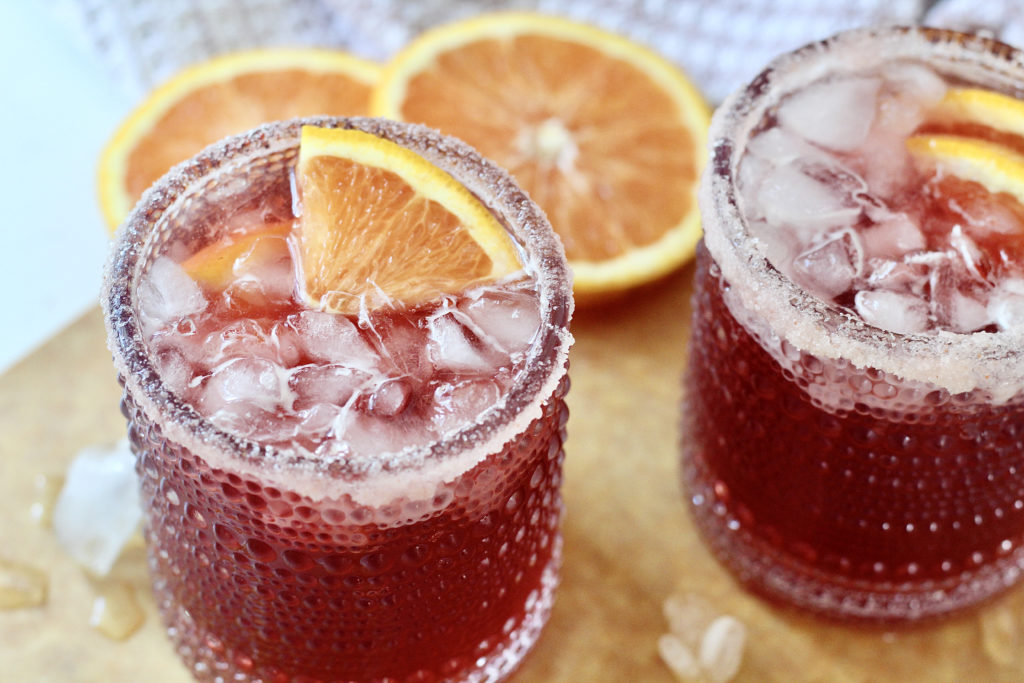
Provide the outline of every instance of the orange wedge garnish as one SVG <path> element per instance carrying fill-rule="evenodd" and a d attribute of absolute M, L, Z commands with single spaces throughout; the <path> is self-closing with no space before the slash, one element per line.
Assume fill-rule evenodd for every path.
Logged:
<path fill-rule="evenodd" d="M 300 289 L 311 307 L 337 313 L 353 314 L 386 306 L 405 307 L 418 305 L 442 295 L 459 293 L 471 286 L 508 277 L 522 268 L 518 253 L 504 227 L 472 193 L 441 169 L 414 152 L 395 143 L 359 130 L 329 129 L 307 126 L 302 129 L 296 178 L 302 207 L 296 238 L 301 274 Z"/>

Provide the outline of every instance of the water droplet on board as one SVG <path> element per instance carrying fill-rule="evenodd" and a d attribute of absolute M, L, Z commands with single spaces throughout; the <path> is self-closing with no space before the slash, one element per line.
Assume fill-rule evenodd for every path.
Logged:
<path fill-rule="evenodd" d="M 119 581 L 105 584 L 99 587 L 98 593 L 93 602 L 89 624 L 104 636 L 117 641 L 125 640 L 140 628 L 144 620 L 145 616 L 136 596 L 135 589 L 128 583 Z"/>
<path fill-rule="evenodd" d="M 0 559 L 0 609 L 13 609 L 39 606 L 46 603 L 48 592 L 48 576 L 41 570 L 21 563 Z"/>
<path fill-rule="evenodd" d="M 33 499 L 28 511 L 33 521 L 43 528 L 50 528 L 52 524 L 53 513 L 58 496 L 64 484 L 65 477 L 58 475 L 37 474 L 33 481 Z"/>
<path fill-rule="evenodd" d="M 984 612 L 979 618 L 983 650 L 992 661 L 1003 666 L 1010 666 L 1021 647 L 1019 630 L 1017 626 L 1017 620 L 1013 612 L 1004 605 Z"/>

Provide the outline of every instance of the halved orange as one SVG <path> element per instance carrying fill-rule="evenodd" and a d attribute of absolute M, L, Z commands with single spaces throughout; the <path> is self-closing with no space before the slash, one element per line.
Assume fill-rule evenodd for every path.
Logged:
<path fill-rule="evenodd" d="M 654 279 L 676 268 L 691 256 L 701 233 L 694 192 L 705 157 L 709 109 L 691 83 L 679 69 L 653 52 L 618 35 L 564 19 L 528 13 L 497 13 L 443 26 L 422 34 L 389 62 L 372 96 L 371 114 L 424 123 L 469 142 L 485 156 L 506 167 L 546 213 L 565 245 L 578 297 L 620 291 Z"/>
<path fill-rule="evenodd" d="M 152 92 L 123 122 L 101 154 L 98 172 L 98 189 L 102 213 L 112 231 L 121 223 L 144 190 L 174 165 L 193 156 L 210 143 L 270 121 L 308 115 L 366 115 L 371 87 L 379 76 L 380 66 L 336 50 L 312 49 L 266 49 L 225 55 L 188 68 Z"/>
<path fill-rule="evenodd" d="M 386 306 L 414 306 L 445 294 L 456 294 L 476 284 L 501 280 L 523 269 L 516 249 L 506 229 L 474 195 L 450 175 L 416 153 L 393 142 L 362 131 L 303 126 L 295 178 L 301 207 L 296 236 L 301 291 L 311 307 L 336 313 L 353 314 Z"/>

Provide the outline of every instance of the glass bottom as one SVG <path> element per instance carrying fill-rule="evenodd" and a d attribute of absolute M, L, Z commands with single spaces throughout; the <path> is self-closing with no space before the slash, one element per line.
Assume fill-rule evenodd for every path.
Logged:
<path fill-rule="evenodd" d="M 196 680 L 203 682 L 276 683 L 316 683 L 320 680 L 304 676 L 292 676 L 285 672 L 277 672 L 270 676 L 263 672 L 254 672 L 254 663 L 248 655 L 218 646 L 220 640 L 197 625 L 185 608 L 175 602 L 170 592 L 158 579 L 154 584 L 154 592 L 170 638 L 176 651 Z M 562 551 L 562 538 L 558 533 L 554 539 L 551 558 L 541 574 L 540 586 L 528 595 L 523 618 L 517 624 L 511 625 L 503 641 L 475 661 L 472 668 L 454 673 L 425 671 L 418 672 L 409 678 L 419 681 L 426 680 L 449 683 L 497 683 L 506 679 L 513 673 L 537 641 L 550 616 L 559 579 Z M 369 680 L 398 680 L 393 678 L 376 679 Z"/>
<path fill-rule="evenodd" d="M 692 518 L 705 544 L 722 564 L 750 591 L 778 605 L 792 607 L 837 621 L 873 623 L 906 622 L 938 618 L 985 602 L 1008 590 L 1021 579 L 1024 568 L 1024 547 L 1018 547 L 1011 553 L 944 581 L 867 582 L 831 575 L 809 566 L 762 539 L 755 536 L 732 516 L 726 504 L 717 498 L 712 477 L 702 463 L 699 454 L 692 451 L 684 454 L 682 465 L 682 482 Z"/>

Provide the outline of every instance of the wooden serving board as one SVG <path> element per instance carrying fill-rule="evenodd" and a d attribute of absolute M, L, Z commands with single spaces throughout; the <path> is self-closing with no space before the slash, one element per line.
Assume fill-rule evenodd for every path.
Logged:
<path fill-rule="evenodd" d="M 570 420 L 564 488 L 567 510 L 562 581 L 551 621 L 538 644 L 514 679 L 517 683 L 599 681 L 671 682 L 674 678 L 657 654 L 657 638 L 668 629 L 661 612 L 664 599 L 673 594 L 695 594 L 746 623 L 750 633 L 738 681 L 1018 681 L 1024 679 L 1024 592 L 1018 590 L 986 608 L 936 626 L 889 632 L 857 630 L 823 623 L 778 611 L 743 593 L 703 548 L 689 521 L 678 481 L 678 416 L 689 329 L 692 267 L 613 304 L 579 312 L 572 326 L 577 340 L 571 358 Z M 124 426 L 99 310 L 93 310 L 0 377 L 0 559 L 37 566 L 49 576 L 49 597 L 44 606 L 0 611 L 0 680 L 24 682 L 184 683 L 190 679 L 165 638 L 149 594 L 142 549 L 132 547 L 115 568 L 113 579 L 130 583 L 146 616 L 143 626 L 125 641 L 112 641 L 89 626 L 90 610 L 99 585 L 68 560 L 51 532 L 34 521 L 30 512 L 37 475 L 60 475 L 82 447 L 111 444 L 122 437 Z"/>

